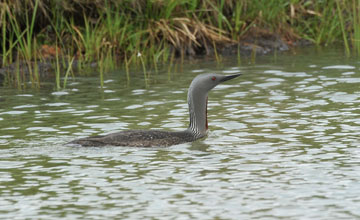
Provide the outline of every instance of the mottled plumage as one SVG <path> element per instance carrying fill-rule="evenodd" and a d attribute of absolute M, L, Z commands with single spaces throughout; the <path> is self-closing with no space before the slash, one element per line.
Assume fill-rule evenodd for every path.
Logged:
<path fill-rule="evenodd" d="M 117 146 L 146 147 L 157 146 L 169 146 L 189 142 L 196 140 L 192 133 L 188 130 L 176 132 L 156 130 L 126 130 L 128 131 L 123 131 L 106 135 L 89 137 L 76 140 L 70 142 L 74 144 L 79 144 L 83 146 L 104 146 L 108 145 Z"/>
<path fill-rule="evenodd" d="M 160 146 L 169 146 L 194 141 L 205 136 L 207 133 L 208 126 L 207 121 L 207 95 L 210 90 L 220 83 L 235 78 L 241 74 L 238 74 L 227 76 L 216 74 L 200 74 L 193 80 L 189 88 L 188 95 L 188 100 L 190 119 L 190 125 L 185 131 L 170 131 L 148 130 L 130 130 L 113 133 L 106 135 L 95 136 L 77 139 L 68 144 L 75 144 L 83 146 L 104 146 L 108 145 L 117 146 L 145 147 Z"/>

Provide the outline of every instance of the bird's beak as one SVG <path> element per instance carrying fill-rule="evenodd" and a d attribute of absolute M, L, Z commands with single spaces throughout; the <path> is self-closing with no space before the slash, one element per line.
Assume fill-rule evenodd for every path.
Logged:
<path fill-rule="evenodd" d="M 241 73 L 237 74 L 231 75 L 226 76 L 219 81 L 222 82 L 230 80 L 237 77 L 241 75 Z"/>

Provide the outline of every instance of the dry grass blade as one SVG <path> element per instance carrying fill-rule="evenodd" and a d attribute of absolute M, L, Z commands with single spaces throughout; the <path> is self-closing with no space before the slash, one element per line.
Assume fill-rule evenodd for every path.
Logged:
<path fill-rule="evenodd" d="M 187 18 L 177 17 L 169 20 L 161 19 L 159 21 L 155 21 L 149 28 L 150 35 L 156 40 L 161 40 L 165 39 L 167 41 L 177 49 L 179 50 L 183 48 L 193 49 L 194 48 L 204 46 L 204 44 L 214 43 L 229 43 L 234 41 L 229 38 L 227 32 L 218 28 L 203 23 L 196 19 L 191 19 Z"/>

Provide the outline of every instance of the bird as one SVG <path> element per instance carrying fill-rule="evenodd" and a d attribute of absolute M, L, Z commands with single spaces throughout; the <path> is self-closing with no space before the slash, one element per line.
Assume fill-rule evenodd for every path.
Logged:
<path fill-rule="evenodd" d="M 226 75 L 207 73 L 196 75 L 191 83 L 188 92 L 187 98 L 189 111 L 190 121 L 188 128 L 182 131 L 143 130 L 129 130 L 112 133 L 105 135 L 93 136 L 77 139 L 67 143 L 73 145 L 78 145 L 86 147 L 115 146 L 142 147 L 166 147 L 194 141 L 202 138 L 206 136 L 208 131 L 207 109 L 208 97 L 208 92 L 219 84 L 237 77 L 241 75 L 240 73 L 230 75 Z"/>

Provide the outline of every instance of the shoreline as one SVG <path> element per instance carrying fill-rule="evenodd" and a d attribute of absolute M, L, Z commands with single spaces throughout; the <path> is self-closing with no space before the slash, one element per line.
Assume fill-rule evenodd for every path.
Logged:
<path fill-rule="evenodd" d="M 265 36 L 249 36 L 240 42 L 225 43 L 217 46 L 216 50 L 211 46 L 206 49 L 202 48 L 191 52 L 185 52 L 184 58 L 203 58 L 207 56 L 213 57 L 218 56 L 239 56 L 237 55 L 248 57 L 253 56 L 262 56 L 271 54 L 276 51 L 280 52 L 287 51 L 293 47 L 301 47 L 313 45 L 311 42 L 304 40 L 300 40 L 294 43 L 290 44 L 281 39 L 279 35 L 275 34 L 272 35 L 268 34 Z M 39 60 L 35 62 L 31 61 L 32 68 L 36 64 L 36 68 L 41 78 L 55 78 L 56 65 L 54 56 L 50 56 L 45 60 L 41 61 Z M 28 64 L 24 61 L 19 61 L 21 62 L 11 64 L 7 66 L 0 68 L 0 86 L 2 86 L 5 80 L 8 75 L 15 75 L 17 71 L 26 77 L 30 75 Z M 84 65 L 87 67 L 96 69 L 100 63 L 94 61 Z M 80 60 L 75 59 L 70 68 L 79 72 L 78 63 Z M 64 65 L 60 64 L 60 71 L 63 72 L 68 68 L 68 63 Z M 176 58 L 181 57 L 180 53 L 174 52 Z"/>
<path fill-rule="evenodd" d="M 331 0 L 327 1 L 279 0 L 240 1 L 234 0 L 224 1 L 208 0 L 162 1 L 151 1 L 135 0 L 131 1 L 101 0 L 97 1 L 69 0 L 59 1 L 39 0 L 6 1 L 2 5 L 0 17 L 0 43 L 2 45 L 0 69 L 0 86 L 6 84 L 12 87 L 21 87 L 26 82 L 30 81 L 33 87 L 40 87 L 41 79 L 54 73 L 57 89 L 61 88 L 60 83 L 61 79 L 73 74 L 73 66 L 95 66 L 100 73 L 100 80 L 109 69 L 123 67 L 128 71 L 132 65 L 143 69 L 156 67 L 156 65 L 170 63 L 177 57 L 215 56 L 217 60 L 220 55 L 256 56 L 265 55 L 275 51 L 285 51 L 293 47 L 300 47 L 312 44 L 320 46 L 342 42 L 347 56 L 351 55 L 350 48 L 353 48 L 354 54 L 360 55 L 360 2 Z"/>

